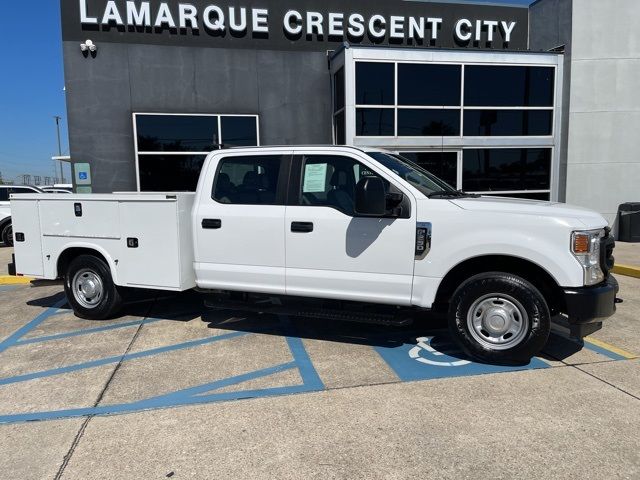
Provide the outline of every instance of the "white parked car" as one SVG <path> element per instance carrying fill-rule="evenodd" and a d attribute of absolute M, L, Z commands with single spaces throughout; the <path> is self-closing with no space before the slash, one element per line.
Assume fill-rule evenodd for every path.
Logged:
<path fill-rule="evenodd" d="M 6 246 L 12 246 L 13 244 L 12 228 L 10 204 L 9 199 L 11 194 L 16 193 L 41 193 L 42 191 L 36 187 L 24 185 L 19 186 L 11 185 L 0 185 L 0 241 Z"/>
<path fill-rule="evenodd" d="M 548 338 L 552 315 L 565 314 L 573 335 L 581 337 L 600 328 L 602 320 L 614 313 L 617 284 L 611 275 L 613 242 L 604 217 L 592 211 L 559 203 L 478 196 L 459 192 L 403 157 L 378 150 L 364 150 L 348 147 L 268 147 L 221 150 L 207 155 L 195 193 L 134 193 L 79 195 L 13 195 L 16 267 L 20 274 L 47 279 L 64 278 L 66 295 L 78 317 L 102 320 L 114 316 L 122 305 L 122 288 L 135 287 L 180 291 L 194 288 L 210 294 L 209 303 L 219 306 L 341 319 L 401 324 L 427 310 L 447 310 L 450 329 L 464 351 L 487 362 L 524 363 L 541 350 Z"/>

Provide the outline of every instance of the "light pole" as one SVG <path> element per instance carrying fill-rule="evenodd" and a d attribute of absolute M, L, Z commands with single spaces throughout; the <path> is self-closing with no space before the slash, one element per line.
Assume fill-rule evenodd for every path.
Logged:
<path fill-rule="evenodd" d="M 62 156 L 61 146 L 60 133 L 60 127 L 59 122 L 61 118 L 60 116 L 54 116 L 54 117 L 56 124 L 57 136 L 58 152 L 58 156 Z M 64 177 L 62 160 L 59 160 L 60 168 L 60 182 L 64 184 Z"/>

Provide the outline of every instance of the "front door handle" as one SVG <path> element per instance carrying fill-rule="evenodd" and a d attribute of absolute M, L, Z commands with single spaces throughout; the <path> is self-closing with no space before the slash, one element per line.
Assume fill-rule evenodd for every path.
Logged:
<path fill-rule="evenodd" d="M 203 229 L 220 229 L 221 227 L 221 220 L 219 219 L 210 219 L 204 218 L 206 219 L 203 219 L 201 224 Z"/>
<path fill-rule="evenodd" d="M 313 227 L 314 227 L 312 222 L 292 222 L 291 225 L 291 231 L 293 232 L 308 233 L 313 231 Z"/>

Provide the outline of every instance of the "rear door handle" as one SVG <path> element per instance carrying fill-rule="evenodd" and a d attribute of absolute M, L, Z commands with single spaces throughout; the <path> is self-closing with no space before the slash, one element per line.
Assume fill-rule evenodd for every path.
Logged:
<path fill-rule="evenodd" d="M 221 220 L 219 219 L 205 219 L 207 218 L 203 219 L 201 224 L 203 229 L 220 229 L 221 227 Z"/>
<path fill-rule="evenodd" d="M 312 222 L 292 222 L 291 225 L 291 231 L 293 232 L 308 233 L 313 231 L 313 227 L 314 227 Z"/>

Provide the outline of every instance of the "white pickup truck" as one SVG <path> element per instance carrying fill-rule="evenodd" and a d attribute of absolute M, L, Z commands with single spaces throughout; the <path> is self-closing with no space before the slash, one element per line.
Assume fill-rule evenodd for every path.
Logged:
<path fill-rule="evenodd" d="M 400 324 L 429 310 L 446 310 L 452 335 L 467 354 L 491 363 L 525 363 L 546 344 L 552 317 L 561 314 L 574 336 L 582 337 L 600 328 L 602 320 L 614 313 L 618 286 L 610 273 L 614 242 L 604 217 L 592 211 L 559 203 L 478 196 L 457 191 L 425 170 L 400 156 L 379 150 L 364 150 L 348 147 L 267 147 L 220 150 L 207 155 L 195 193 L 125 193 L 82 195 L 12 195 L 16 267 L 19 274 L 45 279 L 63 278 L 67 299 L 79 317 L 102 320 L 118 314 L 124 289 L 132 287 L 178 291 L 196 288 L 210 294 L 220 305 L 266 309 L 324 317 Z"/>

